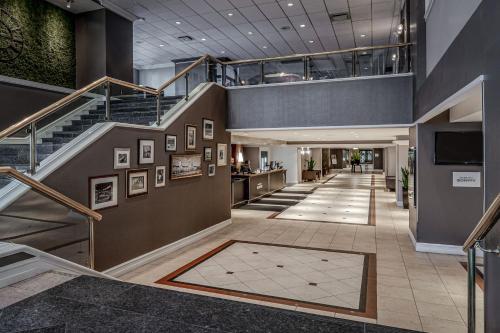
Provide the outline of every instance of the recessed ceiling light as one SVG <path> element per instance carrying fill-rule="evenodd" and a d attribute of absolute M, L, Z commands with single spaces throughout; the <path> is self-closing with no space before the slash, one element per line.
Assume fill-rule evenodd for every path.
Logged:
<path fill-rule="evenodd" d="M 364 67 L 364 70 L 368 70 L 368 67 Z"/>
<path fill-rule="evenodd" d="M 206 41 L 206 38 L 201 38 L 201 41 Z"/>
<path fill-rule="evenodd" d="M 366 36 L 366 34 L 361 34 L 360 36 L 361 38 L 365 38 Z"/>
<path fill-rule="evenodd" d="M 289 7 L 291 7 L 295 4 L 291 3 L 288 3 L 287 6 Z"/>
<path fill-rule="evenodd" d="M 224 50 L 220 52 L 223 54 L 226 52 Z"/>
<path fill-rule="evenodd" d="M 180 25 L 182 23 L 180 21 L 176 21 L 175 24 Z"/>
<path fill-rule="evenodd" d="M 227 15 L 231 17 L 231 16 L 235 15 L 231 12 L 227 14 Z"/>
<path fill-rule="evenodd" d="M 158 45 L 161 47 L 162 47 L 166 46 L 163 44 Z"/>
<path fill-rule="evenodd" d="M 144 22 L 145 20 L 145 18 L 144 17 L 140 17 L 136 20 L 139 22 Z"/>
<path fill-rule="evenodd" d="M 253 35 L 253 32 L 251 31 L 248 32 L 249 35 Z"/>
<path fill-rule="evenodd" d="M 267 46 L 263 46 L 263 49 L 267 49 Z"/>
<path fill-rule="evenodd" d="M 302 28 L 305 28 L 306 25 L 304 24 L 300 24 L 301 29 Z"/>
<path fill-rule="evenodd" d="M 315 42 L 312 40 L 307 41 L 312 44 L 313 43 Z"/>

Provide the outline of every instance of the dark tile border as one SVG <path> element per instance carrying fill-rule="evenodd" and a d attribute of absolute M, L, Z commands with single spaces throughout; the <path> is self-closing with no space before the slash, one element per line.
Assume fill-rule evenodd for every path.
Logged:
<path fill-rule="evenodd" d="M 306 308 L 375 319 L 377 318 L 377 284 L 376 261 L 376 255 L 372 253 L 316 248 L 287 245 L 235 240 L 230 240 L 176 270 L 155 282 L 155 283 L 177 287 L 238 297 L 267 302 L 301 307 Z M 235 243 L 242 243 L 282 247 L 310 250 L 330 252 L 356 254 L 365 256 L 359 306 L 359 309 L 332 306 L 318 303 L 302 301 L 285 298 L 245 292 L 221 288 L 182 282 L 174 281 L 174 279 L 183 274 L 217 254 Z"/>

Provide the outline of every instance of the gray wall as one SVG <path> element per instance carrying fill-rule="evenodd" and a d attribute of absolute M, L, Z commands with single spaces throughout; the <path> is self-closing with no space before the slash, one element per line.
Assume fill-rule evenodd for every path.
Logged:
<path fill-rule="evenodd" d="M 76 87 L 80 88 L 106 75 L 129 82 L 133 82 L 133 26 L 132 22 L 106 9 L 102 9 L 77 15 L 75 21 L 76 51 Z"/>
<path fill-rule="evenodd" d="M 476 78 L 480 75 L 485 75 L 483 103 L 483 113 L 484 159 L 484 203 L 485 207 L 489 206 L 495 197 L 500 191 L 500 143 L 498 136 L 500 125 L 500 100 L 497 95 L 500 90 L 500 67 L 498 61 L 500 54 L 500 35 L 492 32 L 498 31 L 500 27 L 500 1 L 490 0 L 483 0 L 477 9 L 452 43 L 416 94 L 415 119 L 419 118 L 438 104 Z M 497 313 L 500 306 L 500 286 L 496 272 L 500 271 L 500 261 L 492 255 L 486 255 L 485 276 L 485 291 L 486 333 L 500 332 L 500 318 Z M 487 245 L 495 247 L 500 240 L 500 224 L 490 234 Z"/>
<path fill-rule="evenodd" d="M 417 202 L 418 216 L 416 223 L 412 221 L 410 225 L 416 225 L 417 237 L 417 242 L 443 244 L 462 245 L 481 217 L 483 209 L 483 188 L 452 188 L 452 172 L 468 171 L 473 172 L 481 172 L 482 178 L 482 166 L 438 165 L 434 165 L 434 144 L 436 131 L 474 131 L 481 130 L 481 123 L 448 123 L 447 117 L 443 117 L 433 122 L 417 125 L 417 154 L 418 158 L 417 171 L 422 176 L 417 178 L 417 186 L 418 204 Z"/>
<path fill-rule="evenodd" d="M 66 96 L 67 94 L 29 87 L 15 85 L 4 83 L 0 83 L 0 131 L 20 121 L 26 117 Z"/>
<path fill-rule="evenodd" d="M 88 203 L 89 177 L 114 174 L 119 174 L 119 194 L 118 207 L 101 210 L 104 219 L 96 225 L 96 269 L 103 270 L 195 233 L 230 218 L 230 166 L 216 167 L 216 174 L 213 178 L 206 175 L 209 162 L 203 162 L 203 177 L 167 181 L 166 187 L 154 188 L 154 170 L 156 165 L 166 165 L 169 173 L 169 160 L 171 153 L 165 153 L 165 133 L 158 133 L 147 130 L 126 128 L 115 128 L 48 177 L 44 183 L 80 202 Z M 197 152 L 201 154 L 204 146 L 211 146 L 215 151 L 217 143 L 227 143 L 230 148 L 230 135 L 226 130 L 226 93 L 224 89 L 214 85 L 167 129 L 166 133 L 177 135 L 178 154 L 184 154 L 184 127 L 186 123 L 198 125 Z M 130 147 L 132 168 L 148 168 L 149 194 L 126 199 L 126 170 L 113 170 L 113 149 L 117 147 Z M 155 165 L 141 165 L 137 164 L 137 147 L 139 138 L 155 140 Z M 201 141 L 202 117 L 215 120 L 215 141 Z"/>
<path fill-rule="evenodd" d="M 299 83 L 262 86 L 228 88 L 229 122 L 229 129 L 329 126 L 364 125 L 395 124 L 407 124 L 412 122 L 412 76 L 406 76 L 316 82 L 312 81 Z"/>

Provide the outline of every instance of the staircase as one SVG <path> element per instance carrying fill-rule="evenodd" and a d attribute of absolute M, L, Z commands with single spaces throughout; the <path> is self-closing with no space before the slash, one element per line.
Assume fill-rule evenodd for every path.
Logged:
<path fill-rule="evenodd" d="M 37 140 L 37 162 L 39 163 L 94 125 L 105 121 L 106 110 L 105 105 L 101 104 L 95 109 L 80 115 L 71 121 L 70 125 L 64 125 L 51 133 L 50 137 L 45 137 Z M 148 97 L 141 95 L 132 95 L 128 96 L 121 96 L 112 98 L 110 102 L 111 116 L 111 121 L 132 124 L 151 126 L 156 121 L 157 116 L 156 107 L 156 99 L 154 96 Z M 29 162 L 29 144 L 28 142 L 19 144 L 0 144 L 0 166 L 10 166 L 22 171 L 28 170 Z M 183 98 L 179 96 L 173 96 L 171 97 L 162 97 L 160 104 L 161 114 L 162 116 Z M 10 181 L 0 179 L 0 188 Z"/>

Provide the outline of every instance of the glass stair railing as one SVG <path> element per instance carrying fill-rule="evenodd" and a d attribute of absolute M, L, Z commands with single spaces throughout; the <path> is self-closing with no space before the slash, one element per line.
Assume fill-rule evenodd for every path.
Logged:
<path fill-rule="evenodd" d="M 0 242 L 8 242 L 30 246 L 73 262 L 90 268 L 94 268 L 94 241 L 93 224 L 101 220 L 102 216 L 56 191 L 10 167 L 0 167 L 0 177 L 15 183 L 23 189 L 22 194 L 12 203 L 5 206 L 0 206 Z"/>

